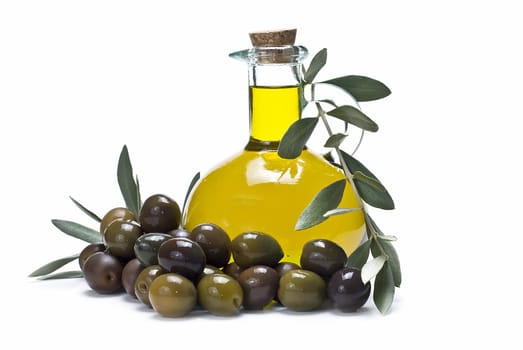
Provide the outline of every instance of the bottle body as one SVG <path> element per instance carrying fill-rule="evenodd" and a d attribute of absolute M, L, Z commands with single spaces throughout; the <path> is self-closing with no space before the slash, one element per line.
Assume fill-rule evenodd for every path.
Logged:
<path fill-rule="evenodd" d="M 201 223 L 209 222 L 221 226 L 233 238 L 243 232 L 254 231 L 268 233 L 278 240 L 285 254 L 284 260 L 299 263 L 302 247 L 308 240 L 320 238 L 328 239 L 340 244 L 349 255 L 360 243 L 364 234 L 364 219 L 361 211 L 331 217 L 320 224 L 305 230 L 295 231 L 295 225 L 302 211 L 322 188 L 345 177 L 341 170 L 333 166 L 318 155 L 305 149 L 297 159 L 281 159 L 275 151 L 254 151 L 244 150 L 211 171 L 199 182 L 191 196 L 185 217 L 185 227 L 189 230 Z M 339 207 L 350 208 L 357 207 L 357 199 L 348 185 Z"/>

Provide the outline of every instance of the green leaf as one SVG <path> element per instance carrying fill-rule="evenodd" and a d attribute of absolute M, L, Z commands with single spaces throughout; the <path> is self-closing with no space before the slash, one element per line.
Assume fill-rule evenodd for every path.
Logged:
<path fill-rule="evenodd" d="M 79 253 L 74 255 L 58 259 L 50 262 L 44 265 L 32 272 L 29 276 L 30 277 L 36 277 L 40 276 L 47 275 L 55 271 L 64 266 L 70 262 L 75 260 L 79 258 Z"/>
<path fill-rule="evenodd" d="M 83 275 L 82 271 L 63 271 L 65 272 L 61 272 L 49 275 L 39 277 L 38 279 L 41 280 L 63 279 L 75 278 L 79 278 L 83 277 Z"/>
<path fill-rule="evenodd" d="M 305 71 L 304 78 L 305 82 L 310 83 L 313 81 L 317 74 L 326 63 L 327 59 L 327 49 L 325 48 L 321 50 L 313 57 L 313 58 L 309 67 L 306 72 Z"/>
<path fill-rule="evenodd" d="M 374 284 L 374 288 L 373 297 L 374 302 L 379 311 L 384 315 L 388 313 L 392 304 L 394 298 L 394 294 L 395 290 L 393 277 L 392 272 L 387 261 L 383 266 L 381 270 L 376 276 Z"/>
<path fill-rule="evenodd" d="M 72 197 L 70 195 L 69 197 L 77 207 L 78 207 L 86 214 L 93 219 L 98 222 L 101 222 L 102 220 L 102 219 L 91 211 L 86 208 Z"/>
<path fill-rule="evenodd" d="M 142 204 L 142 202 L 140 190 L 140 186 L 137 174 L 135 178 L 136 182 L 137 198 L 138 212 L 140 212 Z"/>
<path fill-rule="evenodd" d="M 327 84 L 334 85 L 339 87 L 348 93 L 357 101 L 370 101 L 380 99 L 388 96 L 391 92 L 389 88 L 386 85 L 379 81 L 368 77 L 355 75 L 349 75 L 321 82 Z"/>
<path fill-rule="evenodd" d="M 361 278 L 364 284 L 368 282 L 378 274 L 387 260 L 387 257 L 383 255 L 380 255 L 370 260 L 363 265 L 361 271 Z"/>
<path fill-rule="evenodd" d="M 367 240 L 363 243 L 355 250 L 350 254 L 346 262 L 346 266 L 351 267 L 353 267 L 361 269 L 368 259 L 370 251 L 370 247 L 371 241 Z"/>
<path fill-rule="evenodd" d="M 123 197 L 127 207 L 130 211 L 134 213 L 137 218 L 139 216 L 140 206 L 138 202 L 140 197 L 138 193 L 138 188 L 137 184 L 134 179 L 132 165 L 129 156 L 128 150 L 126 145 L 124 145 L 119 158 L 117 172 L 117 177 L 119 186 Z"/>
<path fill-rule="evenodd" d="M 333 216 L 340 215 L 353 212 L 356 211 L 361 210 L 361 208 L 337 208 L 328 211 L 323 214 L 323 216 L 327 218 L 328 217 Z"/>
<path fill-rule="evenodd" d="M 101 234 L 97 231 L 89 228 L 77 223 L 71 221 L 54 219 L 50 221 L 52 221 L 53 225 L 63 232 L 71 236 L 89 243 L 97 243 L 102 242 Z"/>
<path fill-rule="evenodd" d="M 377 236 L 380 240 L 391 241 L 391 242 L 393 241 L 397 241 L 397 237 L 392 235 L 384 235 L 378 234 Z"/>
<path fill-rule="evenodd" d="M 341 133 L 338 133 L 331 135 L 327 140 L 324 146 L 324 147 L 335 148 L 340 146 L 347 136 L 346 134 Z"/>
<path fill-rule="evenodd" d="M 283 158 L 288 159 L 294 159 L 300 155 L 318 122 L 318 117 L 312 118 L 302 118 L 293 123 L 286 132 L 280 142 L 278 149 L 278 155 Z"/>
<path fill-rule="evenodd" d="M 377 191 L 373 189 L 373 187 L 361 181 L 355 181 L 355 185 L 360 195 L 365 202 L 371 206 L 387 210 L 391 210 L 394 209 L 394 203 L 388 191 Z M 343 158 L 351 173 L 354 174 L 359 171 L 366 176 L 375 180 L 382 184 L 375 175 L 356 159 L 340 149 Z"/>
<path fill-rule="evenodd" d="M 325 103 L 330 105 L 336 108 L 337 107 L 338 107 L 336 103 L 333 100 L 329 99 L 322 99 L 320 100 L 316 100 L 315 102 Z"/>
<path fill-rule="evenodd" d="M 364 174 L 360 171 L 356 171 L 353 175 L 353 179 L 357 182 L 361 181 L 362 182 L 368 185 L 374 189 L 381 192 L 385 192 L 386 190 L 384 186 L 376 179 L 372 177 L 370 177 Z"/>
<path fill-rule="evenodd" d="M 320 190 L 301 214 L 297 222 L 295 229 L 300 230 L 306 229 L 316 225 L 326 220 L 325 213 L 336 208 L 339 204 L 342 198 L 346 183 L 346 179 L 334 182 Z"/>
<path fill-rule="evenodd" d="M 365 214 L 367 226 L 372 226 L 372 229 L 377 233 L 378 241 L 377 243 L 375 240 L 371 246 L 371 250 L 374 257 L 381 254 L 381 250 L 378 248 L 377 244 L 379 243 L 385 253 L 388 257 L 388 262 L 390 267 L 393 274 L 394 284 L 396 287 L 400 287 L 402 280 L 401 266 L 400 264 L 399 257 L 392 243 L 388 240 L 380 238 L 385 235 L 376 224 L 374 220 L 367 214 Z"/>
<path fill-rule="evenodd" d="M 187 201 L 191 193 L 193 188 L 196 184 L 200 178 L 200 172 L 197 172 L 193 178 L 192 179 L 188 187 L 184 200 L 182 209 L 182 213 L 185 213 L 185 209 Z"/>
<path fill-rule="evenodd" d="M 326 113 L 329 115 L 356 126 L 367 131 L 375 132 L 378 131 L 378 125 L 372 120 L 362 112 L 358 109 L 352 106 L 348 105 L 343 105 L 332 110 Z"/>

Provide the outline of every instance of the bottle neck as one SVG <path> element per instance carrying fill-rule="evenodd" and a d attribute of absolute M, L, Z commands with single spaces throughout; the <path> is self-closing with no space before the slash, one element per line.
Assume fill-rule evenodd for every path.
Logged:
<path fill-rule="evenodd" d="M 302 88 L 301 83 L 301 63 L 283 64 L 253 65 L 249 66 L 249 102 L 250 124 L 250 139 L 245 149 L 254 151 L 267 150 L 277 150 L 280 141 L 290 125 L 299 119 L 301 115 Z"/>

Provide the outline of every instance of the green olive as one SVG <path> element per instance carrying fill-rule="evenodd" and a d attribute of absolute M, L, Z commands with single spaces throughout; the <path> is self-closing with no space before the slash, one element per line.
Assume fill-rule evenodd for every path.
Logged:
<path fill-rule="evenodd" d="M 156 277 L 149 287 L 149 298 L 152 308 L 162 316 L 175 317 L 180 317 L 189 313 L 196 304 L 197 298 L 197 292 L 193 283 L 188 279 L 181 275 L 174 273 L 167 273 Z"/>
<path fill-rule="evenodd" d="M 122 207 L 117 207 L 108 211 L 104 216 L 101 221 L 100 226 L 100 233 L 103 235 L 106 229 L 112 221 L 119 219 L 126 221 L 136 221 L 136 217 L 129 209 Z"/>
<path fill-rule="evenodd" d="M 135 242 L 142 233 L 140 226 L 135 222 L 129 221 L 125 221 L 121 219 L 117 219 L 110 223 L 103 235 L 103 239 L 108 251 L 113 255 L 121 258 L 130 259 L 135 258 L 134 248 Z"/>
<path fill-rule="evenodd" d="M 139 300 L 144 304 L 151 307 L 151 303 L 149 299 L 149 290 L 150 286 L 154 279 L 163 274 L 167 272 L 159 265 L 152 265 L 143 269 L 139 274 L 136 279 L 134 287 L 135 289 L 135 294 L 138 300 Z"/>
<path fill-rule="evenodd" d="M 232 277 L 225 274 L 219 273 L 204 276 L 197 285 L 198 297 L 198 301 L 201 306 L 212 314 L 222 316 L 232 316 L 238 314 L 243 302 L 243 292 L 239 283 Z"/>
<path fill-rule="evenodd" d="M 231 240 L 225 231 L 217 225 L 211 224 L 201 224 L 192 229 L 190 238 L 201 246 L 205 253 L 208 265 L 209 264 L 220 268 L 223 267 L 229 262 L 231 254 Z"/>
<path fill-rule="evenodd" d="M 333 273 L 344 267 L 347 257 L 346 253 L 339 245 L 332 241 L 324 239 L 317 239 L 306 242 L 303 247 L 300 262 L 301 268 L 315 272 L 324 278 L 328 280 Z"/>
<path fill-rule="evenodd" d="M 157 194 L 149 197 L 145 200 L 140 211 L 139 221 L 144 232 L 156 232 L 165 233 L 178 228 L 181 218 L 181 211 L 176 201 L 165 195 Z"/>
<path fill-rule="evenodd" d="M 235 237 L 231 243 L 232 253 L 234 260 L 240 267 L 245 268 L 256 265 L 276 266 L 283 256 L 283 252 L 281 247 L 277 241 L 273 237 L 268 234 L 257 232 L 245 232 Z"/>
<path fill-rule="evenodd" d="M 289 271 L 282 276 L 279 281 L 278 298 L 282 305 L 293 311 L 307 311 L 319 308 L 323 303 L 326 298 L 326 284 L 323 278 L 317 274 L 311 271 L 300 269 L 295 269 Z"/>

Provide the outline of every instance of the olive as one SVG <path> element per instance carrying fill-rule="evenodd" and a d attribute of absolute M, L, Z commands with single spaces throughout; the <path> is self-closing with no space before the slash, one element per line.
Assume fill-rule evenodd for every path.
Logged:
<path fill-rule="evenodd" d="M 130 259 L 135 258 L 134 248 L 135 242 L 142 233 L 140 226 L 135 222 L 118 219 L 110 223 L 103 235 L 103 239 L 108 251 L 113 255 L 121 258 Z"/>
<path fill-rule="evenodd" d="M 135 283 L 137 278 L 140 273 L 146 266 L 141 263 L 136 257 L 127 262 L 123 268 L 122 273 L 122 284 L 127 294 L 134 298 L 137 298 L 135 292 L 135 287 L 134 289 Z"/>
<path fill-rule="evenodd" d="M 231 255 L 231 240 L 225 231 L 217 225 L 211 224 L 201 224 L 192 229 L 190 238 L 201 246 L 205 253 L 208 265 L 209 264 L 220 268 L 225 266 L 229 262 Z"/>
<path fill-rule="evenodd" d="M 365 304 L 370 296 L 371 288 L 370 282 L 363 284 L 361 277 L 361 272 L 358 268 L 346 267 L 335 272 L 331 277 L 328 283 L 327 290 L 328 297 L 334 302 L 334 307 L 342 311 L 349 312 L 355 311 Z"/>
<path fill-rule="evenodd" d="M 246 232 L 237 236 L 232 240 L 231 245 L 232 253 L 234 260 L 240 267 L 244 268 L 256 265 L 276 266 L 283 256 L 283 252 L 281 247 L 277 241 L 273 237 L 268 234 L 259 232 Z"/>
<path fill-rule="evenodd" d="M 238 264 L 234 262 L 230 262 L 232 263 L 227 264 L 222 270 L 224 273 L 232 277 L 237 280 L 238 279 L 240 274 L 244 269 L 239 266 L 238 265 Z"/>
<path fill-rule="evenodd" d="M 79 257 L 79 261 L 80 269 L 83 270 L 83 266 L 88 257 L 97 252 L 102 252 L 106 250 L 105 244 L 101 243 L 92 243 L 88 245 L 80 252 Z"/>
<path fill-rule="evenodd" d="M 323 303 L 326 298 L 326 284 L 322 277 L 314 272 L 302 269 L 296 269 L 294 270 L 290 270 L 281 277 L 279 282 L 278 297 L 282 305 L 290 310 L 297 311 L 307 311 L 319 308 Z"/>
<path fill-rule="evenodd" d="M 171 230 L 166 233 L 173 237 L 182 238 L 190 238 L 191 234 L 190 232 L 182 228 L 178 228 Z"/>
<path fill-rule="evenodd" d="M 300 269 L 300 266 L 294 263 L 290 262 L 281 262 L 277 264 L 275 268 L 276 271 L 280 277 L 287 272 L 291 270 L 298 269 Z"/>
<path fill-rule="evenodd" d="M 158 262 L 166 271 L 180 274 L 189 279 L 193 280 L 199 276 L 203 271 L 206 264 L 206 258 L 203 250 L 198 243 L 186 238 L 170 238 L 162 243 L 158 249 Z"/>
<path fill-rule="evenodd" d="M 144 202 L 140 211 L 139 220 L 140 223 L 144 232 L 157 232 L 166 233 L 174 229 L 178 228 L 181 218 L 181 211 L 176 201 L 165 195 L 160 194 L 156 194 L 147 198 Z"/>
<path fill-rule="evenodd" d="M 197 285 L 198 297 L 198 301 L 201 306 L 212 314 L 222 316 L 229 316 L 236 315 L 239 311 L 241 307 L 243 299 L 243 292 L 241 287 L 237 280 L 228 275 L 219 273 L 221 274 L 213 274 L 204 276 Z"/>
<path fill-rule="evenodd" d="M 205 265 L 205 266 L 201 274 L 195 279 L 194 283 L 197 285 L 202 278 L 207 275 L 218 273 L 224 273 L 220 269 L 214 266 L 210 265 Z"/>
<path fill-rule="evenodd" d="M 147 233 L 140 236 L 136 241 L 134 245 L 134 254 L 143 264 L 147 266 L 154 265 L 158 265 L 158 249 L 161 244 L 168 239 L 173 238 L 169 234 L 161 233 Z"/>
<path fill-rule="evenodd" d="M 332 241 L 324 239 L 315 239 L 304 244 L 300 260 L 300 264 L 303 269 L 309 270 L 315 272 L 324 278 L 328 279 L 336 271 L 344 267 L 347 257 L 346 253 L 339 245 Z"/>
<path fill-rule="evenodd" d="M 257 265 L 248 268 L 242 271 L 239 276 L 238 281 L 242 288 L 244 297 L 243 300 L 243 305 L 245 309 L 260 310 L 273 301 L 278 290 L 279 282 L 279 276 L 275 269 L 268 266 L 261 265 Z"/>
<path fill-rule="evenodd" d="M 148 306 L 152 306 L 149 299 L 149 289 L 150 285 L 154 279 L 167 272 L 159 265 L 150 265 L 152 266 L 145 267 L 139 274 L 136 279 L 134 287 L 135 289 L 135 294 L 138 300 L 140 300 L 144 304 Z"/>
<path fill-rule="evenodd" d="M 92 290 L 102 294 L 109 294 L 119 292 L 122 290 L 122 283 L 121 281 L 123 266 L 119 259 L 106 252 L 96 252 L 87 258 L 83 266 L 84 279 Z"/>
<path fill-rule="evenodd" d="M 119 219 L 126 221 L 135 221 L 136 219 L 135 215 L 128 209 L 123 207 L 117 207 L 110 210 L 105 214 L 100 223 L 100 232 L 102 236 L 106 229 L 112 221 Z"/>
<path fill-rule="evenodd" d="M 180 317 L 189 313 L 196 304 L 197 298 L 197 292 L 196 288 L 192 282 L 183 276 L 175 273 L 167 273 L 157 277 L 149 286 L 149 298 L 152 308 L 162 316 L 175 317 Z"/>

